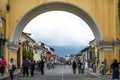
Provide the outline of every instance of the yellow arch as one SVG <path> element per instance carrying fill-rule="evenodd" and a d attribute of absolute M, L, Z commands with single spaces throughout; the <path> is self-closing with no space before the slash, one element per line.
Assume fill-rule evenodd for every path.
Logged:
<path fill-rule="evenodd" d="M 97 41 L 97 43 L 100 43 L 103 39 L 102 34 L 97 24 L 90 15 L 79 7 L 69 3 L 61 2 L 47 2 L 49 3 L 45 3 L 38 6 L 32 9 L 25 14 L 16 25 L 14 28 L 14 31 L 12 33 L 12 37 L 11 35 L 10 41 L 13 42 L 18 43 L 19 36 L 20 36 L 24 28 L 30 20 L 42 13 L 49 11 L 56 10 L 60 10 L 70 12 L 78 16 L 84 20 L 89 26 L 93 32 Z"/>

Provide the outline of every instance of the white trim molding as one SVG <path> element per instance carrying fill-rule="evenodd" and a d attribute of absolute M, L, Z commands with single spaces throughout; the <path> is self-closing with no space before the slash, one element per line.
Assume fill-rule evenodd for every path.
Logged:
<path fill-rule="evenodd" d="M 17 51 L 20 46 L 17 44 L 10 42 L 7 44 L 8 48 L 9 53 L 10 52 L 17 53 Z"/>

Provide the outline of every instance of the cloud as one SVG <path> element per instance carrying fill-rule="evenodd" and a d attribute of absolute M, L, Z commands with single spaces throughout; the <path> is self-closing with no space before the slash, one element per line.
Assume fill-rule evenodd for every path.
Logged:
<path fill-rule="evenodd" d="M 82 19 L 75 15 L 67 12 L 59 11 L 52 11 L 48 12 L 41 14 L 40 15 L 36 17 L 28 23 L 24 30 L 24 32 L 28 32 L 32 33 L 31 37 L 37 41 L 40 41 L 45 43 L 49 45 L 88 45 L 89 41 L 93 40 L 94 38 L 94 36 L 92 32 L 89 27 Z"/>

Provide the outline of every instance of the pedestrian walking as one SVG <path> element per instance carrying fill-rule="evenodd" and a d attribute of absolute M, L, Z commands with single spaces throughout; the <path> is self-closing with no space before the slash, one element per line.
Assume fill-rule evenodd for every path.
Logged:
<path fill-rule="evenodd" d="M 44 74 L 44 63 L 43 58 L 40 62 L 40 63 L 41 68 L 40 66 L 41 73 L 43 76 Z"/>
<path fill-rule="evenodd" d="M 96 64 L 94 62 L 92 65 L 93 72 L 96 72 Z"/>
<path fill-rule="evenodd" d="M 74 74 L 76 74 L 76 67 L 77 69 L 76 61 L 74 60 L 72 65 L 73 73 Z"/>
<path fill-rule="evenodd" d="M 85 61 L 85 68 L 88 69 L 88 65 L 89 63 L 86 59 Z"/>
<path fill-rule="evenodd" d="M 117 64 L 119 64 L 116 59 L 115 59 L 111 65 L 110 66 L 112 69 L 112 79 L 115 80 L 119 80 L 119 65 Z"/>
<path fill-rule="evenodd" d="M 1 71 L 3 77 L 5 70 L 7 64 L 6 61 L 2 55 L 1 65 L 2 63 L 1 67 Z"/>
<path fill-rule="evenodd" d="M 49 71 L 51 67 L 50 66 L 51 64 L 50 60 L 47 64 L 47 68 Z"/>
<path fill-rule="evenodd" d="M 31 73 L 31 60 L 28 60 L 28 74 Z"/>
<path fill-rule="evenodd" d="M 81 72 L 81 60 L 79 60 L 77 64 L 78 70 L 79 75 Z"/>
<path fill-rule="evenodd" d="M 31 66 L 30 69 L 32 78 L 34 76 L 35 64 L 34 60 L 31 60 Z"/>
<path fill-rule="evenodd" d="M 23 76 L 25 76 L 25 73 L 28 77 L 28 69 L 29 65 L 28 67 L 29 63 L 28 58 L 26 58 L 23 62 L 22 67 L 23 65 Z"/>
<path fill-rule="evenodd" d="M 81 63 L 81 72 L 84 73 L 84 69 L 85 65 L 82 61 Z"/>
<path fill-rule="evenodd" d="M 14 74 L 14 70 L 16 69 L 16 65 L 12 57 L 11 59 L 8 66 L 9 68 L 9 73 L 11 80 L 13 80 Z"/>
<path fill-rule="evenodd" d="M 39 60 L 37 66 L 38 64 L 38 70 L 40 73 L 41 63 L 40 65 L 41 60 Z"/>
<path fill-rule="evenodd" d="M 39 71 L 39 61 L 37 61 L 36 64 L 35 68 L 36 72 Z"/>
<path fill-rule="evenodd" d="M 105 65 L 103 61 L 100 66 L 100 72 L 102 75 L 103 77 L 105 74 Z"/>

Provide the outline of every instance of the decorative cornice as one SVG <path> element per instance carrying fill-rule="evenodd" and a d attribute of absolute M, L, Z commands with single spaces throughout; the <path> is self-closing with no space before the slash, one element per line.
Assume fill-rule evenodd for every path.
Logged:
<path fill-rule="evenodd" d="M 112 52 L 114 49 L 114 43 L 112 42 L 107 41 L 103 41 L 101 42 L 97 45 L 98 49 L 100 52 L 109 51 L 111 50 Z"/>
<path fill-rule="evenodd" d="M 116 40 L 118 41 L 113 41 L 113 44 L 116 45 L 120 45 L 120 40 Z"/>
<path fill-rule="evenodd" d="M 120 40 L 115 40 L 117 41 L 102 41 L 98 44 L 95 46 L 97 47 L 99 51 L 103 51 L 114 50 L 114 48 L 116 45 L 120 45 Z"/>
<path fill-rule="evenodd" d="M 20 46 L 19 45 L 12 42 L 8 42 L 7 47 L 8 45 L 8 51 L 15 53 L 17 53 L 17 51 Z"/>

